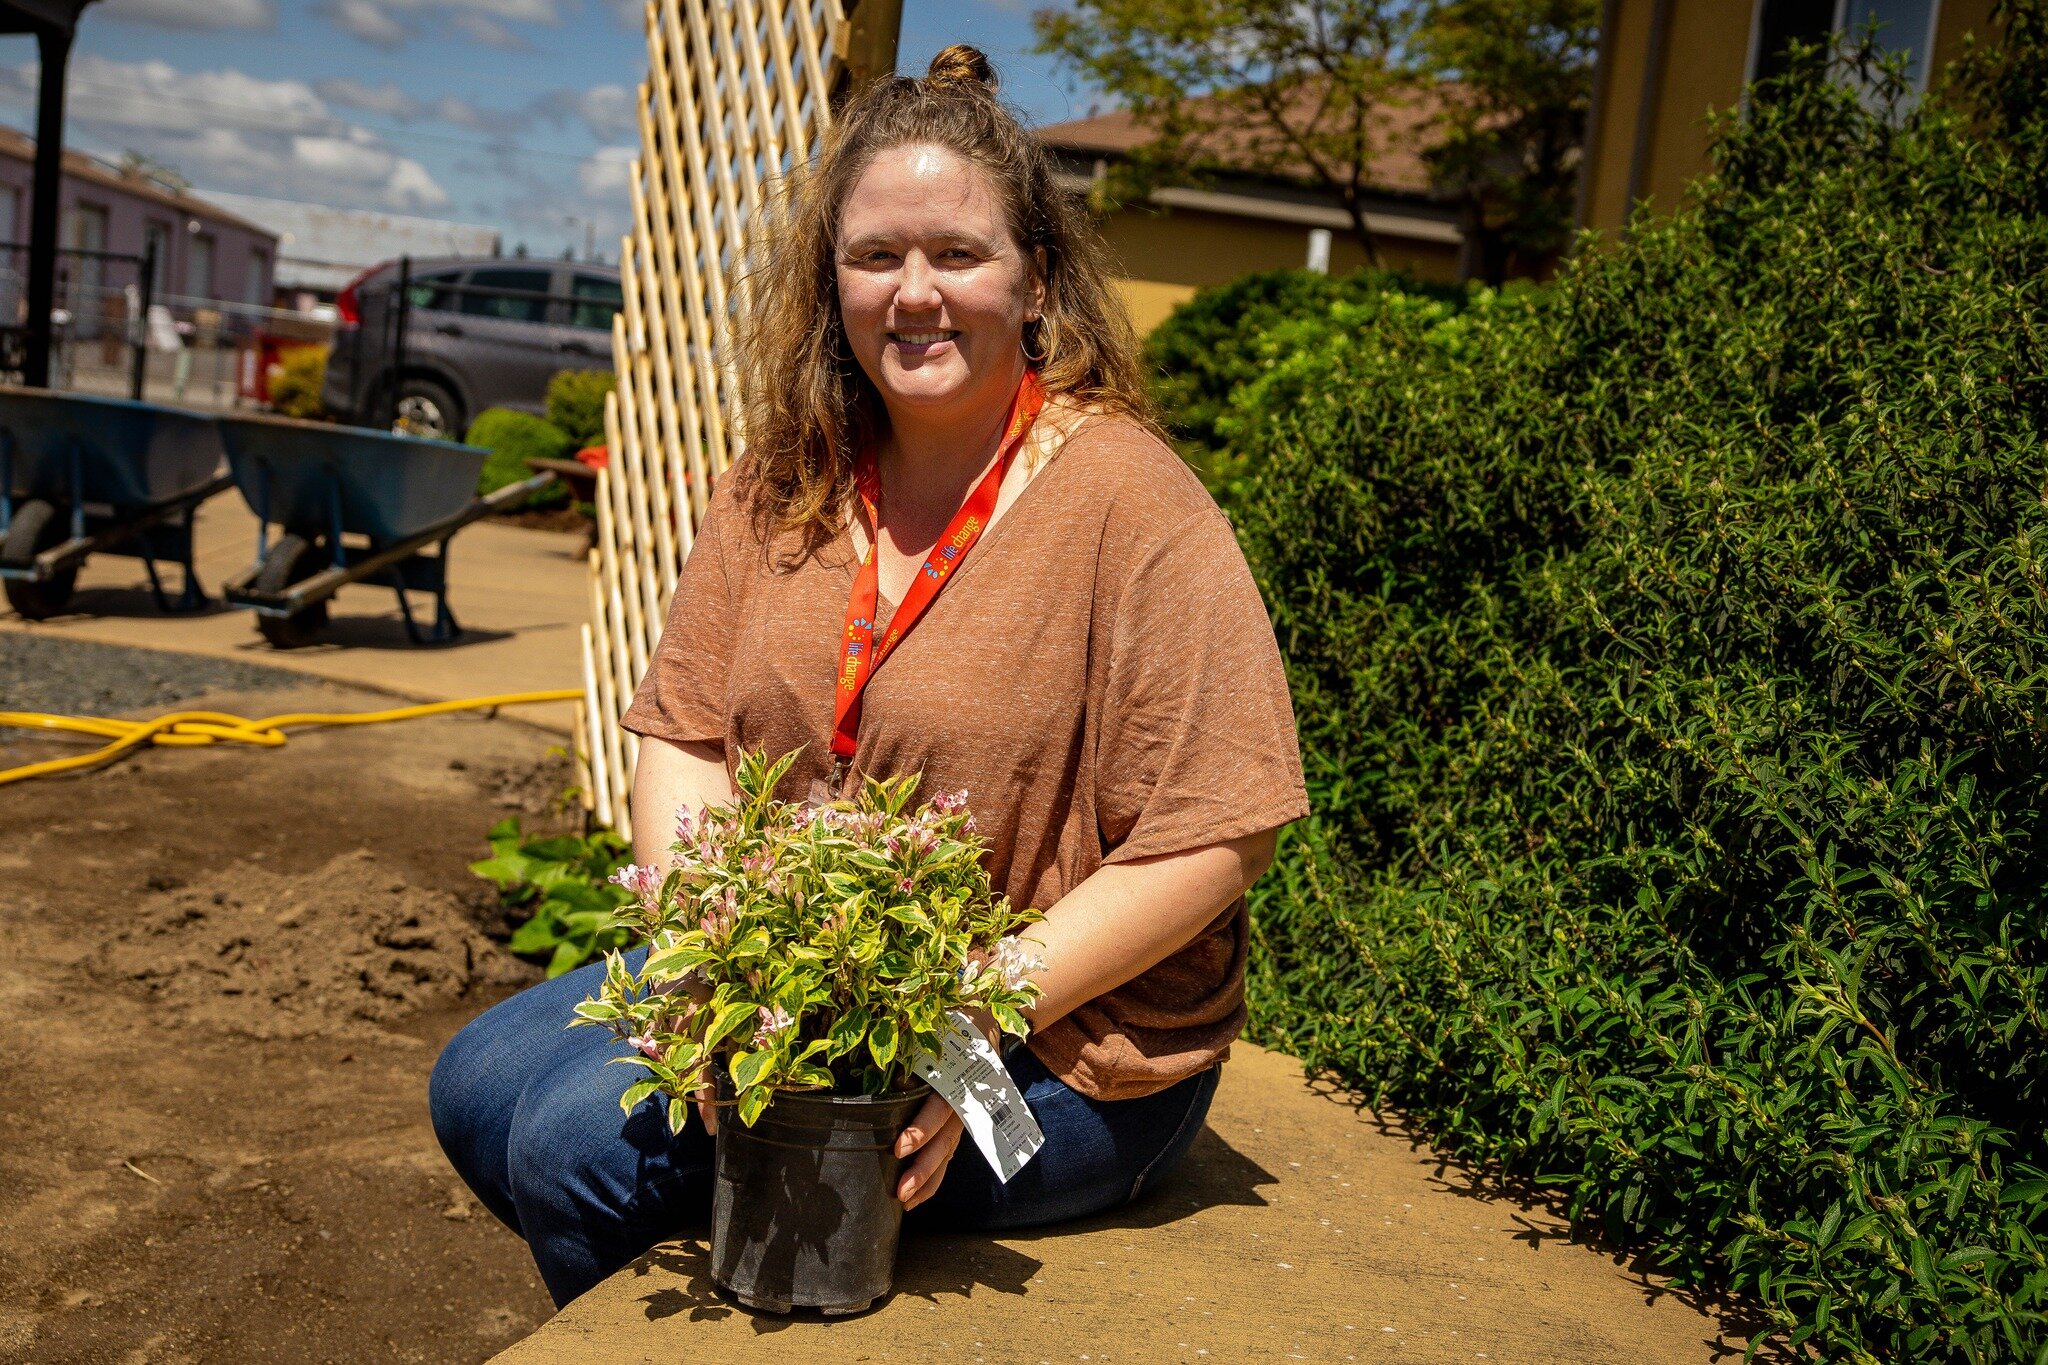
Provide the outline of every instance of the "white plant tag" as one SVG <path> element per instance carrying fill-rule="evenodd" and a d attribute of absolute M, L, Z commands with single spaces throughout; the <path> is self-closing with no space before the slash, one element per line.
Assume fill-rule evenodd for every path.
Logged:
<path fill-rule="evenodd" d="M 957 1010 L 949 1012 L 954 1027 L 942 1038 L 938 1055 L 923 1052 L 910 1063 L 913 1071 L 932 1085 L 959 1116 L 966 1130 L 1001 1181 L 1006 1182 L 1029 1162 L 1044 1143 L 1043 1134 L 997 1052 L 970 1017 Z"/>

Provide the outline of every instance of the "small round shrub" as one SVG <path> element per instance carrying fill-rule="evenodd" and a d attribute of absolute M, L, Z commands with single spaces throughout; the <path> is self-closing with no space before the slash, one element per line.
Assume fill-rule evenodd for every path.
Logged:
<path fill-rule="evenodd" d="M 326 415 L 321 396 L 329 347 L 325 345 L 304 345 L 281 350 L 277 373 L 268 385 L 272 409 L 283 416 L 316 421 Z"/>
<path fill-rule="evenodd" d="M 568 436 L 574 449 L 605 442 L 604 400 L 616 388 L 616 374 L 609 369 L 599 370 L 570 370 L 556 373 L 549 383 L 545 403 L 547 419 Z"/>
<path fill-rule="evenodd" d="M 576 447 L 571 437 L 543 418 L 510 409 L 494 408 L 481 413 L 471 425 L 465 443 L 491 451 L 479 480 L 479 496 L 484 496 L 532 476 L 535 471 L 528 462 L 533 459 L 566 459 Z M 521 506 L 527 509 L 542 509 L 563 506 L 571 499 L 568 490 L 558 481 L 528 496 Z"/>

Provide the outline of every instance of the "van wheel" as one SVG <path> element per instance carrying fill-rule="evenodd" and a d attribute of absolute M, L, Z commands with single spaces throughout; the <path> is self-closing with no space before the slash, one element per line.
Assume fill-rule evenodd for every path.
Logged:
<path fill-rule="evenodd" d="M 400 433 L 456 441 L 461 438 L 463 426 L 461 407 L 445 386 L 431 379 L 413 376 L 400 382 L 392 431 Z"/>

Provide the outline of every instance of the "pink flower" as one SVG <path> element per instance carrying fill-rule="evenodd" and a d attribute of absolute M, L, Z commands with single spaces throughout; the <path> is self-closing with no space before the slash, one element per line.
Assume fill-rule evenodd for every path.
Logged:
<path fill-rule="evenodd" d="M 645 1056 L 649 1058 L 659 1060 L 661 1055 L 659 1047 L 652 1035 L 629 1035 L 625 1041 Z"/>
<path fill-rule="evenodd" d="M 1000 974 L 1006 988 L 1013 991 L 1019 989 L 1032 973 L 1044 970 L 1047 965 L 1043 957 L 1017 936 L 1003 938 L 996 946 L 989 957 L 989 966 Z"/>
<path fill-rule="evenodd" d="M 628 892 L 645 905 L 652 905 L 659 892 L 662 881 L 658 868 L 628 863 L 614 872 L 609 880 Z"/>
<path fill-rule="evenodd" d="M 915 889 L 911 878 L 906 876 L 900 879 L 899 887 L 903 892 L 909 893 Z"/>
<path fill-rule="evenodd" d="M 777 1036 L 793 1027 L 794 1021 L 779 1005 L 773 1008 L 761 1007 L 756 1011 L 759 1024 L 751 1044 L 757 1049 L 771 1045 Z"/>
<path fill-rule="evenodd" d="M 698 921 L 698 928 L 713 941 L 714 946 L 721 944 L 728 938 L 736 926 L 737 916 L 737 903 L 735 891 L 729 886 L 724 889 L 722 895 Z"/>
<path fill-rule="evenodd" d="M 941 793 L 934 796 L 930 803 L 940 814 L 950 816 L 966 808 L 969 793 L 964 788 L 954 793 Z"/>

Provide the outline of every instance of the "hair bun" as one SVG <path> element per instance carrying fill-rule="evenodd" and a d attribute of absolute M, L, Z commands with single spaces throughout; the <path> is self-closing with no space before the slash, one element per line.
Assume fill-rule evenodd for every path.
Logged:
<path fill-rule="evenodd" d="M 968 44 L 954 44 L 935 55 L 930 64 L 926 80 L 929 85 L 936 87 L 977 86 L 990 93 L 997 89 L 998 79 L 994 69 L 985 55 L 978 49 Z"/>

